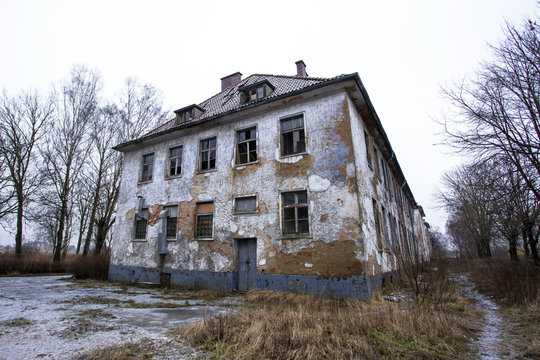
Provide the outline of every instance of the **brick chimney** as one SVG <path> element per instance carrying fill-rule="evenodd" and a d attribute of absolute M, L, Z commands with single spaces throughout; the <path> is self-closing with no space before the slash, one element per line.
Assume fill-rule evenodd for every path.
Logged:
<path fill-rule="evenodd" d="M 241 80 L 242 73 L 241 75 L 240 71 L 235 73 L 221 78 L 221 91 L 222 91 L 230 86 L 238 84 Z"/>
<path fill-rule="evenodd" d="M 303 77 L 307 77 L 308 75 L 306 71 L 306 66 L 302 59 L 298 61 L 296 61 L 297 72 L 297 76 Z"/>

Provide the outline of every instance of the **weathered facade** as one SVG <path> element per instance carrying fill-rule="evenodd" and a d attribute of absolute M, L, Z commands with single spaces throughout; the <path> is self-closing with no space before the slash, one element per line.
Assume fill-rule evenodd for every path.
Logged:
<path fill-rule="evenodd" d="M 141 281 L 159 281 L 161 274 L 176 284 L 244 290 L 256 288 L 296 291 L 316 294 L 365 298 L 398 268 L 398 259 L 405 249 L 413 249 L 424 258 L 429 258 L 430 250 L 422 210 L 416 203 L 358 74 L 343 75 L 329 79 L 308 77 L 302 61 L 297 63 L 297 76 L 252 75 L 242 80 L 240 72 L 223 78 L 221 92 L 202 103 L 176 110 L 176 117 L 143 137 L 117 146 L 125 157 L 112 250 L 110 280 Z"/>

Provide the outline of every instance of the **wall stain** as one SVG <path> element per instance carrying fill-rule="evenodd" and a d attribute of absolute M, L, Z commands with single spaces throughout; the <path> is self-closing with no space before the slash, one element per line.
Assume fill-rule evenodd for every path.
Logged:
<path fill-rule="evenodd" d="M 289 254 L 278 250 L 277 249 L 272 257 L 266 257 L 266 264 L 263 266 L 259 266 L 259 271 L 271 273 L 308 275 L 331 276 L 354 276 L 363 274 L 363 263 L 355 257 L 358 250 L 357 246 L 354 241 L 349 240 L 339 242 L 326 243 L 322 241 L 315 241 L 310 243 L 306 248 L 294 253 Z M 312 267 L 306 268 L 305 263 L 314 265 Z"/>
<path fill-rule="evenodd" d="M 275 168 L 275 176 L 280 177 L 305 177 L 307 174 L 307 172 L 313 169 L 313 164 L 315 163 L 315 159 L 312 155 L 308 154 L 302 154 L 302 159 L 297 162 L 293 163 L 287 163 L 275 161 L 273 160 L 269 161 L 270 165 Z"/>
<path fill-rule="evenodd" d="M 148 210 L 148 226 L 153 226 L 158 223 L 159 219 L 159 213 L 163 210 L 163 206 L 159 204 L 155 204 L 155 205 L 150 206 Z"/>

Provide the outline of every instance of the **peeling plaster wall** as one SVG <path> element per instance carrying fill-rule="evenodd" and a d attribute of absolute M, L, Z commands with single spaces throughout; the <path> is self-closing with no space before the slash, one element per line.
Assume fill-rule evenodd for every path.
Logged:
<path fill-rule="evenodd" d="M 349 96 L 347 96 L 348 112 L 350 112 L 352 140 L 355 157 L 356 178 L 359 206 L 361 210 L 362 230 L 365 239 L 364 246 L 364 257 L 365 275 L 372 276 L 383 273 L 398 271 L 398 263 L 397 254 L 392 251 L 390 244 L 391 240 L 385 237 L 384 224 L 381 217 L 379 234 L 383 244 L 383 249 L 379 248 L 377 241 L 377 232 L 372 199 L 377 201 L 379 209 L 377 210 L 381 216 L 381 206 L 385 208 L 385 212 L 390 214 L 404 226 L 406 233 L 416 234 L 424 259 L 429 259 L 430 253 L 428 246 L 429 242 L 424 222 L 419 211 L 415 209 L 414 218 L 410 218 L 407 210 L 398 201 L 397 196 L 391 197 L 382 177 L 378 178 L 376 161 L 373 152 L 373 145 L 378 151 L 379 160 L 383 153 L 373 141 L 373 135 L 368 129 L 361 115 L 357 110 Z M 398 240 L 402 249 L 407 241 L 407 235 L 402 233 L 402 229 L 396 229 Z M 372 167 L 368 165 L 364 130 L 372 140 L 367 148 L 373 163 Z M 398 188 L 403 184 L 398 184 L 393 174 L 392 177 Z M 388 234 L 392 233 L 388 222 Z M 349 89 L 354 93 L 356 89 Z"/>
<path fill-rule="evenodd" d="M 270 103 L 260 111 L 223 120 L 208 127 L 202 126 L 196 132 L 134 151 L 126 152 L 112 248 L 112 264 L 120 266 L 158 267 L 157 240 L 158 224 L 149 220 L 146 241 L 133 241 L 137 196 L 144 197 L 150 218 L 156 217 L 165 205 L 179 204 L 177 239 L 168 243 L 168 253 L 165 257 L 164 268 L 221 272 L 236 271 L 235 238 L 257 238 L 257 261 L 259 273 L 276 274 L 295 274 L 329 276 L 355 276 L 364 274 L 364 229 L 368 227 L 365 210 L 360 210 L 356 187 L 358 181 L 350 122 L 351 110 L 346 92 L 342 90 L 331 94 L 321 93 L 314 97 L 297 97 L 277 103 Z M 280 192 L 307 189 L 310 223 L 310 236 L 287 239 L 281 235 L 280 218 Z M 280 132 L 278 119 L 303 112 L 306 128 L 307 154 L 281 158 L 279 151 Z M 234 167 L 234 147 L 236 130 L 257 124 L 258 163 L 238 168 Z M 214 240 L 194 240 L 196 202 L 214 201 Z M 197 159 L 200 139 L 217 136 L 217 163 L 215 171 L 203 173 L 197 172 Z M 181 177 L 165 179 L 168 148 L 183 144 L 183 168 Z M 258 197 L 258 213 L 253 215 L 233 215 L 233 197 L 256 193 Z M 142 155 L 154 152 L 153 182 L 138 184 Z"/>
<path fill-rule="evenodd" d="M 425 256 L 429 258 L 429 243 L 420 212 L 416 209 L 412 220 L 394 198 L 391 202 L 388 190 L 376 174 L 376 166 L 368 167 L 364 135 L 365 123 L 347 92 L 343 89 L 331 93 L 319 92 L 267 104 L 253 111 L 236 114 L 179 134 L 176 138 L 126 153 L 113 239 L 111 264 L 118 269 L 135 267 L 149 269 L 161 266 L 157 248 L 158 227 L 157 217 L 164 206 L 178 205 L 178 224 L 176 240 L 167 242 L 168 253 L 162 266 L 166 269 L 178 269 L 187 280 L 196 270 L 206 274 L 235 272 L 237 268 L 236 239 L 257 238 L 257 270 L 260 275 L 286 274 L 332 277 L 380 276 L 397 270 L 397 261 L 381 228 L 378 232 L 384 246 L 379 247 L 372 203 L 373 198 L 405 226 L 406 232 L 414 235 L 422 245 Z M 310 236 L 290 238 L 281 235 L 280 192 L 292 190 L 308 190 Z M 306 130 L 306 154 L 281 158 L 280 153 L 280 118 L 303 113 Z M 233 164 L 236 130 L 257 125 L 258 163 L 239 167 Z M 194 238 L 197 202 L 214 201 L 213 240 L 198 240 Z M 217 140 L 216 170 L 202 173 L 197 171 L 199 140 L 215 136 Z M 144 198 L 149 217 L 146 240 L 134 241 L 134 225 L 138 195 Z M 182 176 L 166 179 L 168 148 L 183 144 Z M 258 202 L 257 214 L 233 214 L 234 197 L 256 194 Z M 154 156 L 153 182 L 139 183 L 142 155 L 152 152 Z M 370 144 L 369 151 L 373 159 L 373 148 Z M 400 242 L 408 241 L 402 236 Z M 233 280 L 227 277 L 227 284 Z"/>

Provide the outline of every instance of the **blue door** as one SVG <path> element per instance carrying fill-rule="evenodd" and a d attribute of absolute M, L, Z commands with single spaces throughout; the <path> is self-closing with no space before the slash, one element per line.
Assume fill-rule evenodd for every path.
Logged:
<path fill-rule="evenodd" d="M 257 239 L 237 239 L 238 249 L 238 267 L 239 277 L 238 290 L 244 292 L 257 287 L 256 281 L 257 267 L 256 247 L 257 245 Z"/>

